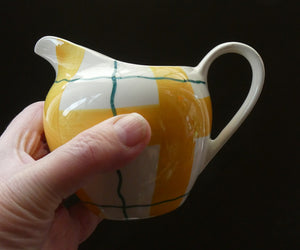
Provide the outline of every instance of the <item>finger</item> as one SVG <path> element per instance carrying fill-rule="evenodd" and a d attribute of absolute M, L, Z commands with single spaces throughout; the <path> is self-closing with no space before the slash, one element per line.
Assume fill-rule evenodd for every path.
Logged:
<path fill-rule="evenodd" d="M 45 141 L 43 131 L 42 117 L 43 107 L 43 102 L 37 102 L 27 107 L 10 123 L 6 130 L 0 138 L 0 158 L 1 162 L 0 167 L 1 172 L 0 181 L 5 180 L 13 176 L 20 171 L 24 170 L 24 164 L 31 163 L 47 154 L 49 152 L 48 147 Z"/>
<path fill-rule="evenodd" d="M 70 215 L 73 219 L 75 221 L 80 224 L 79 225 L 79 236 L 78 234 L 79 239 L 79 243 L 81 243 L 87 239 L 93 232 L 96 228 L 97 226 L 103 219 L 96 215 L 88 209 L 81 203 L 77 203 L 77 204 L 73 206 L 69 209 Z"/>
<path fill-rule="evenodd" d="M 72 218 L 69 212 L 70 211 L 61 205 L 55 212 L 54 218 L 50 228 L 47 234 L 47 237 L 45 237 L 45 241 L 42 248 L 43 250 L 62 249 L 77 249 L 79 244 L 80 227 L 79 223 Z"/>
<path fill-rule="evenodd" d="M 79 203 L 68 209 L 64 208 L 66 207 L 61 206 L 56 210 L 54 219 L 44 244 L 43 249 L 77 249 L 79 244 L 86 240 L 90 236 L 102 219 L 97 216 L 91 212 L 81 204 Z"/>
<path fill-rule="evenodd" d="M 43 102 L 37 102 L 30 105 L 26 108 L 18 115 L 15 118 L 9 125 L 1 137 L 0 142 L 1 151 L 10 156 L 12 152 L 17 152 L 17 157 L 21 157 L 21 160 L 28 162 L 27 158 L 30 156 L 34 158 L 38 158 L 44 155 L 48 152 L 47 147 L 44 136 L 43 129 Z"/>
<path fill-rule="evenodd" d="M 31 205 L 44 206 L 49 210 L 54 209 L 60 203 L 62 199 L 71 195 L 86 183 L 94 175 L 119 168 L 137 156 L 149 142 L 151 131 L 148 123 L 143 117 L 137 114 L 132 114 L 128 115 L 124 115 L 112 118 L 101 123 L 83 132 L 64 145 L 58 148 L 43 158 L 36 162 L 34 167 L 28 168 L 19 176 L 15 177 L 14 183 L 18 183 L 28 190 L 23 190 L 27 195 L 27 199 L 31 200 Z"/>

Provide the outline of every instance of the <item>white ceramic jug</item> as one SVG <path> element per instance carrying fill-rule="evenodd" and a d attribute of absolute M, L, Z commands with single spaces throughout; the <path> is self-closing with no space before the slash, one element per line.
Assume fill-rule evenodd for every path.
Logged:
<path fill-rule="evenodd" d="M 245 44 L 234 42 L 224 43 L 211 50 L 196 67 L 152 66 L 137 65 L 118 61 L 91 50 L 59 38 L 47 36 L 39 40 L 35 47 L 35 52 L 49 61 L 56 71 L 56 79 L 46 98 L 44 113 L 44 128 L 49 148 L 53 150 L 66 142 L 82 131 L 110 117 L 125 113 L 138 112 L 148 120 L 152 130 L 151 141 L 144 151 L 132 162 L 120 170 L 97 176 L 86 186 L 76 193 L 85 205 L 97 214 L 107 218 L 116 220 L 146 218 L 163 214 L 175 209 L 183 203 L 190 191 L 197 177 L 207 164 L 242 123 L 254 106 L 260 94 L 264 80 L 264 68 L 262 60 L 255 50 Z M 252 82 L 248 96 L 239 110 L 228 124 L 213 141 L 210 137 L 212 118 L 211 102 L 207 86 L 207 73 L 212 62 L 219 56 L 228 53 L 236 53 L 245 57 L 250 63 L 252 70 Z"/>

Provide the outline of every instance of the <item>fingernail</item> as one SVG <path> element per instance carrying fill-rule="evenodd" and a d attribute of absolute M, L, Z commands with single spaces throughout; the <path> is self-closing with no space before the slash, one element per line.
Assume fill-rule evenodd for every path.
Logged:
<path fill-rule="evenodd" d="M 147 132 L 147 127 L 148 125 L 145 119 L 140 115 L 136 113 L 132 113 L 127 115 L 126 115 L 117 120 L 114 124 L 114 127 L 119 138 L 122 143 L 127 146 L 131 147 L 136 145 L 144 140 Z"/>

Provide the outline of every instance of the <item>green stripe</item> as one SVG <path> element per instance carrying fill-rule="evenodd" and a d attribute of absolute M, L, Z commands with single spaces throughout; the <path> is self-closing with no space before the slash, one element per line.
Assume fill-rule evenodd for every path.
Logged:
<path fill-rule="evenodd" d="M 118 62 L 114 61 L 114 70 L 113 74 L 111 78 L 113 84 L 112 89 L 110 101 L 111 109 L 114 117 L 115 115 L 116 117 L 117 113 L 115 107 L 114 100 L 117 87 L 116 70 L 117 72 L 117 63 Z"/>
<path fill-rule="evenodd" d="M 122 175 L 120 170 L 117 170 L 117 173 L 119 180 L 117 191 L 118 195 L 121 200 L 122 204 L 122 211 L 125 218 L 128 219 L 128 217 L 126 209 L 127 207 L 126 208 L 126 203 L 125 199 L 122 194 L 121 192 L 122 182 Z"/>
<path fill-rule="evenodd" d="M 117 61 L 114 61 L 114 70 L 113 74 L 111 78 L 112 82 L 112 89 L 110 101 L 111 108 L 113 115 L 114 116 L 118 115 L 117 114 L 114 102 L 117 86 L 117 80 L 116 76 L 117 70 Z M 128 219 L 128 216 L 126 210 L 126 202 L 124 197 L 121 192 L 122 185 L 123 181 L 122 174 L 120 170 L 117 170 L 116 172 L 118 176 L 118 182 L 117 193 L 122 203 L 122 211 L 125 219 Z"/>
<path fill-rule="evenodd" d="M 184 79 L 179 79 L 168 77 L 151 77 L 143 76 L 135 75 L 137 76 L 132 75 L 134 76 L 127 76 L 119 77 L 115 77 L 115 80 L 130 79 L 135 79 L 137 78 L 149 80 L 171 80 L 177 82 L 186 83 L 191 82 L 189 83 L 201 84 L 205 84 L 205 81 L 198 80 Z M 69 82 L 73 82 L 81 80 L 82 81 L 88 81 L 102 79 L 112 79 L 112 77 L 106 76 L 98 76 L 100 77 L 86 78 L 77 78 L 69 80 L 67 79 L 56 80 L 54 83 L 59 83 L 64 81 Z"/>
<path fill-rule="evenodd" d="M 142 207 L 150 207 L 160 205 L 166 203 L 172 202 L 182 198 L 189 195 L 189 192 L 174 198 L 170 199 L 154 203 L 150 204 L 145 204 L 129 205 L 125 206 L 126 209 Z M 96 206 L 102 208 L 113 208 L 124 209 L 124 206 L 110 205 L 100 205 L 95 203 L 83 201 L 82 202 L 87 204 Z"/>

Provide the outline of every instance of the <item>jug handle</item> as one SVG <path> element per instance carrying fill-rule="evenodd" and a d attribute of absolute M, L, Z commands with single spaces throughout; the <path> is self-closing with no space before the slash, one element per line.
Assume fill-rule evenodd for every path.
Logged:
<path fill-rule="evenodd" d="M 230 121 L 215 139 L 209 139 L 208 142 L 205 167 L 221 148 L 235 132 L 243 122 L 249 114 L 255 105 L 260 94 L 263 86 L 264 81 L 265 73 L 264 65 L 262 60 L 258 53 L 252 48 L 246 44 L 235 42 L 227 42 L 219 45 L 210 51 L 199 64 L 195 69 L 206 81 L 209 68 L 213 61 L 218 57 L 224 54 L 230 53 L 234 53 L 239 54 L 246 58 L 251 66 L 252 72 L 252 79 L 250 89 L 246 98 L 240 108 Z"/>

